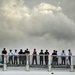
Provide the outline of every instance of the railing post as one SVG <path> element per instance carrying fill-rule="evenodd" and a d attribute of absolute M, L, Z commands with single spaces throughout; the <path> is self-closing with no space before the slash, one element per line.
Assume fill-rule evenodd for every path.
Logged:
<path fill-rule="evenodd" d="M 70 69 L 71 67 L 71 72 L 73 72 L 73 56 L 71 56 L 71 62 Z"/>
<path fill-rule="evenodd" d="M 26 71 L 29 71 L 29 63 L 28 59 L 29 55 L 27 53 L 26 58 Z"/>
<path fill-rule="evenodd" d="M 51 71 L 51 56 L 49 54 L 49 60 L 48 67 L 48 71 Z"/>
<path fill-rule="evenodd" d="M 5 72 L 7 70 L 6 59 L 6 55 L 4 55 L 4 58 L 3 69 Z"/>

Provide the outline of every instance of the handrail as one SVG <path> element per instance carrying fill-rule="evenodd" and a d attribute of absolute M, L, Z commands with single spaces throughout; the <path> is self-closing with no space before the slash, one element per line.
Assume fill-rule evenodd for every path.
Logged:
<path fill-rule="evenodd" d="M 26 55 L 35 56 L 39 55 L 37 56 L 59 56 L 59 57 L 63 55 L 51 55 L 45 54 L 47 55 L 43 54 L 38 55 L 40 54 L 18 54 L 16 55 L 12 54 L 14 55 L 4 54 L 0 54 L 1 57 L 1 55 L 12 56 L 25 56 Z M 71 56 L 75 56 L 75 55 L 66 55 L 65 57 Z"/>
<path fill-rule="evenodd" d="M 13 57 L 17 56 L 18 57 L 22 56 L 26 56 L 26 64 L 27 62 L 26 66 L 25 66 L 27 71 L 29 71 L 29 60 L 30 62 L 29 56 L 37 56 L 35 55 L 25 54 L 12 55 L 5 54 L 0 54 L 1 57 L 3 55 L 4 57 L 4 61 L 3 66 L 4 70 L 3 68 L 4 71 L 7 70 L 7 64 L 6 60 L 7 62 L 7 57 L 13 56 Z M 40 55 L 37 54 L 38 57 L 40 58 L 41 56 L 46 57 L 44 56 L 48 56 L 48 61 L 49 59 L 48 63 L 49 61 L 48 66 L 48 70 L 51 71 L 51 69 L 52 57 L 63 57 L 60 55 L 44 55 L 40 54 Z M 73 60 L 74 55 L 70 56 L 71 58 L 71 64 L 70 65 L 71 71 L 73 71 L 73 67 L 74 63 L 73 62 L 74 58 Z M 69 57 L 67 54 L 65 57 Z M 45 59 L 44 57 L 43 59 Z M 33 58 L 34 57 L 32 57 L 32 58 Z"/>

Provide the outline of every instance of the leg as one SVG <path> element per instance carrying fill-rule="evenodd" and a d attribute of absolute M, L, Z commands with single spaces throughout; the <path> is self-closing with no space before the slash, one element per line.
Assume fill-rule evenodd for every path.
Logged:
<path fill-rule="evenodd" d="M 33 55 L 32 62 L 32 66 L 34 64 L 34 60 L 35 60 Z"/>
<path fill-rule="evenodd" d="M 40 58 L 40 66 L 41 64 L 41 56 Z"/>
<path fill-rule="evenodd" d="M 62 66 L 63 64 L 63 57 L 61 58 L 62 60 Z"/>
<path fill-rule="evenodd" d="M 58 57 L 57 59 L 57 66 L 58 64 Z"/>
<path fill-rule="evenodd" d="M 14 57 L 14 65 L 15 63 L 15 55 Z"/>
<path fill-rule="evenodd" d="M 43 64 L 43 57 L 42 59 L 42 66 Z"/>
<path fill-rule="evenodd" d="M 11 59 L 13 65 L 13 56 L 11 56 Z"/>
<path fill-rule="evenodd" d="M 36 64 L 37 66 L 37 56 L 35 59 Z"/>
<path fill-rule="evenodd" d="M 19 65 L 21 65 L 21 57 L 19 55 Z"/>
<path fill-rule="evenodd" d="M 9 57 L 9 65 L 10 63 L 10 55 Z"/>
<path fill-rule="evenodd" d="M 63 57 L 63 63 L 65 66 L 65 57 Z"/>
<path fill-rule="evenodd" d="M 2 64 L 4 64 L 4 55 L 2 55 Z"/>
<path fill-rule="evenodd" d="M 69 63 L 71 66 L 71 57 L 69 55 Z"/>
<path fill-rule="evenodd" d="M 47 66 L 47 59 L 45 57 L 45 63 Z"/>
<path fill-rule="evenodd" d="M 17 56 L 15 56 L 15 64 L 18 64 L 17 60 Z"/>

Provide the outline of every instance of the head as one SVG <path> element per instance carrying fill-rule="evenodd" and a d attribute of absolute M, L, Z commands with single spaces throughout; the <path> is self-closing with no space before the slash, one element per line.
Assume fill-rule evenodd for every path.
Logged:
<path fill-rule="evenodd" d="M 34 52 L 36 52 L 36 49 L 34 47 Z"/>
<path fill-rule="evenodd" d="M 22 49 L 20 49 L 20 52 L 22 52 Z"/>
<path fill-rule="evenodd" d="M 64 50 L 61 51 L 64 53 Z"/>
<path fill-rule="evenodd" d="M 3 48 L 3 50 L 6 50 L 6 48 Z"/>
<path fill-rule="evenodd" d="M 12 52 L 11 48 L 10 51 L 11 52 Z"/>
<path fill-rule="evenodd" d="M 43 52 L 43 50 L 40 51 Z"/>
<path fill-rule="evenodd" d="M 57 51 L 53 50 L 54 53 Z"/>
<path fill-rule="evenodd" d="M 48 50 L 45 51 L 48 52 Z"/>
<path fill-rule="evenodd" d="M 70 51 L 72 50 L 68 49 L 69 52 L 72 52 Z"/>
<path fill-rule="evenodd" d="M 25 50 L 28 51 L 28 48 Z"/>
<path fill-rule="evenodd" d="M 15 49 L 15 52 L 17 52 L 17 49 Z"/>

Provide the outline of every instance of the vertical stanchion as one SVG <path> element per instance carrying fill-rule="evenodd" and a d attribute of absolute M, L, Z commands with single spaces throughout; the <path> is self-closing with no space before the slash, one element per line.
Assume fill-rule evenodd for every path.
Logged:
<path fill-rule="evenodd" d="M 71 72 L 73 72 L 73 56 L 71 56 L 71 62 L 70 69 L 71 67 Z"/>
<path fill-rule="evenodd" d="M 49 54 L 49 60 L 48 67 L 48 71 L 51 71 L 51 56 Z"/>
<path fill-rule="evenodd" d="M 17 65 L 19 65 L 19 56 L 17 54 Z"/>
<path fill-rule="evenodd" d="M 26 71 L 29 71 L 29 64 L 28 59 L 29 55 L 27 53 L 26 58 Z"/>
<path fill-rule="evenodd" d="M 3 70 L 6 71 L 7 70 L 6 59 L 6 55 L 4 55 L 4 59 Z"/>

